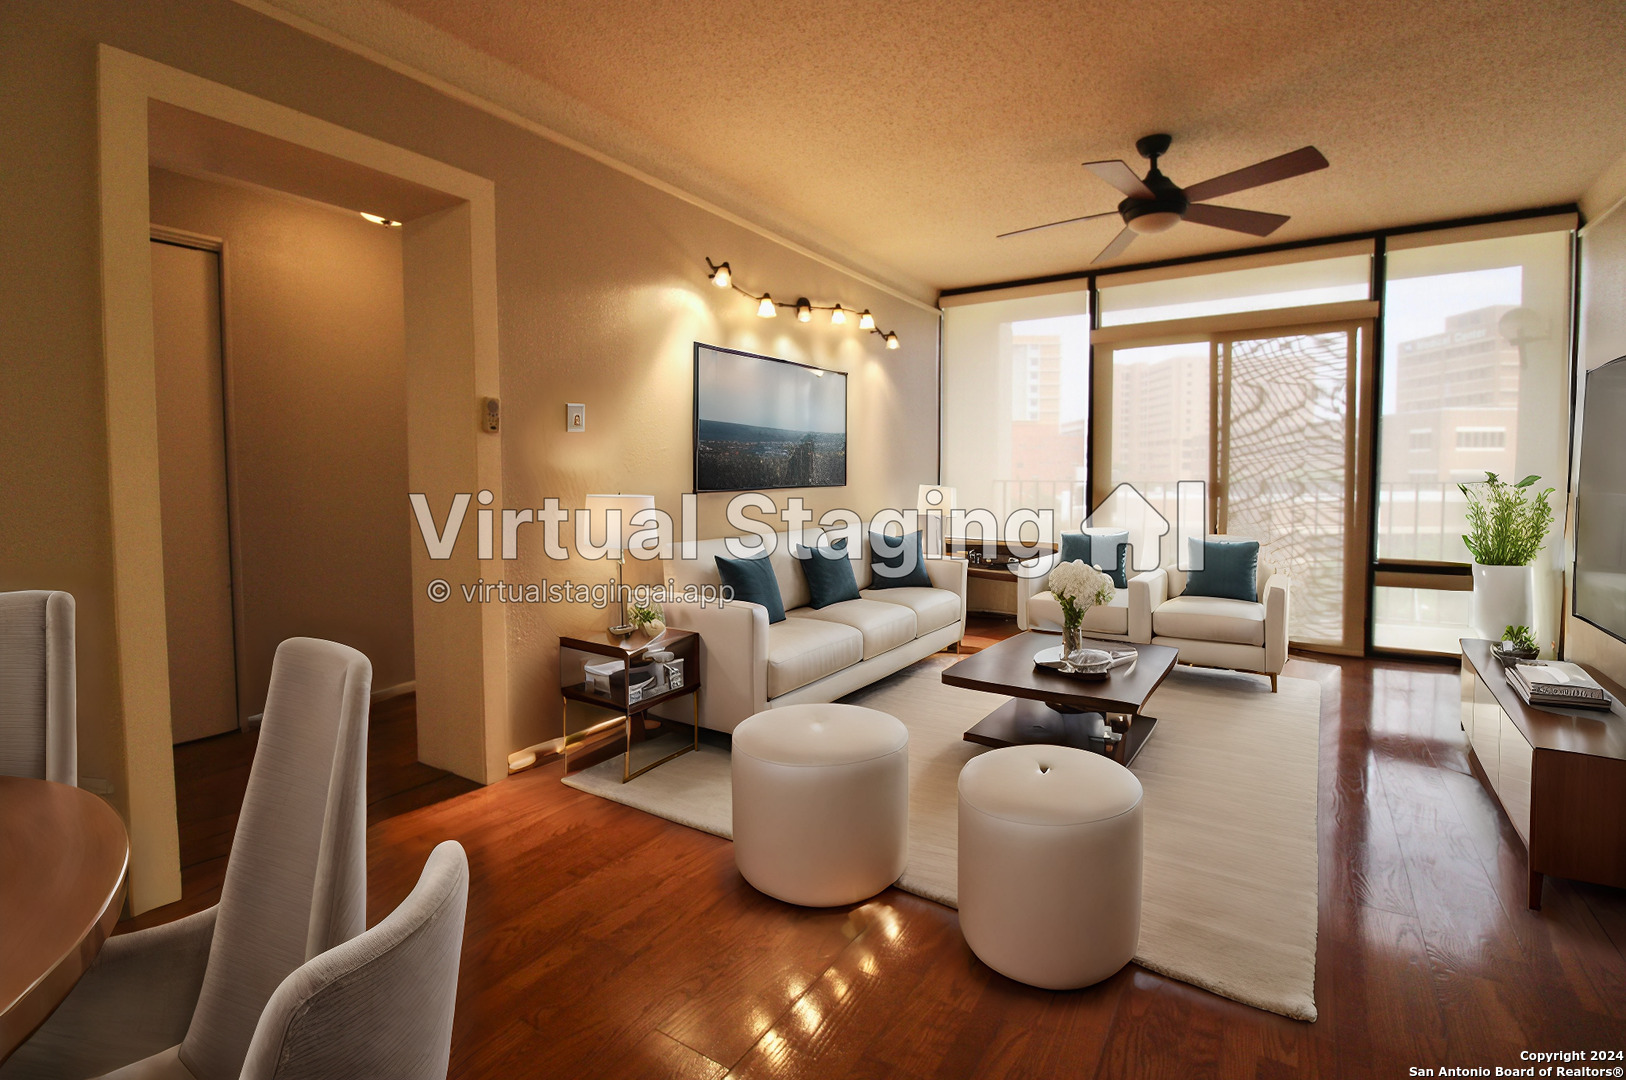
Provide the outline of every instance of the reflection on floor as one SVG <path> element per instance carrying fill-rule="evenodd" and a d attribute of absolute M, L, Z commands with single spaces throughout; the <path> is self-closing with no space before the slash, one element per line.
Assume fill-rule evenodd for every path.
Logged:
<path fill-rule="evenodd" d="M 218 900 L 227 858 L 259 734 L 255 731 L 235 732 L 177 745 L 174 750 L 179 841 L 182 869 L 182 900 L 118 924 L 119 932 L 162 923 L 210 906 Z M 368 721 L 368 825 L 477 788 L 475 783 L 420 763 L 417 759 L 415 695 L 407 694 L 374 704 Z"/>
<path fill-rule="evenodd" d="M 1523 847 L 1469 768 L 1458 718 L 1456 669 L 1446 665 L 1295 656 L 1285 674 L 1317 681 L 1322 687 L 1320 786 L 1321 884 L 1316 1024 L 1305 1024 L 1260 1012 L 1132 966 L 1097 987 L 1070 993 L 1039 992 L 991 973 L 967 951 L 953 911 L 894 889 L 855 907 L 819 911 L 785 905 L 753 891 L 735 871 L 730 843 L 562 786 L 560 762 L 375 823 L 369 830 L 370 918 L 376 922 L 408 893 L 434 843 L 452 837 L 467 846 L 473 873 L 452 1056 L 452 1076 L 577 1075 L 612 1077 L 1192 1077 L 1406 1076 L 1412 1066 L 1518 1066 L 1524 1050 L 1619 1047 L 1626 1020 L 1626 893 L 1549 878 L 1541 913 L 1525 909 Z M 973 625 L 980 639 L 1011 633 L 1008 625 Z"/>

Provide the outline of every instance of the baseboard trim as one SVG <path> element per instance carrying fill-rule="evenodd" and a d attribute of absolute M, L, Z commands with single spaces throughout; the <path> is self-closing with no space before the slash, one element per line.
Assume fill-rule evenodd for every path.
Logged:
<path fill-rule="evenodd" d="M 392 686 L 373 690 L 369 700 L 374 704 L 408 694 L 415 693 L 415 680 L 410 680 Z"/>

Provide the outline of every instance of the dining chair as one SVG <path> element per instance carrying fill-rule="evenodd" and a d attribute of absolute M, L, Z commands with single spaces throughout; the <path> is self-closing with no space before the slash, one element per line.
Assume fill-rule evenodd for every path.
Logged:
<path fill-rule="evenodd" d="M 27 1077 L 96 1077 L 115 1069 L 120 1080 L 225 1080 L 238 1077 L 263 1010 L 280 983 L 305 962 L 356 936 L 365 928 L 366 735 L 372 670 L 367 657 L 350 647 L 317 639 L 295 638 L 281 643 L 275 655 L 260 734 L 217 905 L 172 923 L 111 938 L 56 1012 L 0 1069 L 0 1080 Z"/>
<path fill-rule="evenodd" d="M 432 851 L 416 886 L 400 905 L 372 929 L 306 962 L 279 985 L 259 1019 L 241 1076 L 245 1080 L 354 1080 L 365 1077 L 388 1077 L 394 1080 L 443 1080 L 447 1075 L 469 880 L 467 856 L 457 841 L 443 841 Z"/>
<path fill-rule="evenodd" d="M 61 591 L 32 590 L 0 593 L 0 775 L 43 779 L 77 786 L 76 728 L 75 611 L 73 596 Z"/>

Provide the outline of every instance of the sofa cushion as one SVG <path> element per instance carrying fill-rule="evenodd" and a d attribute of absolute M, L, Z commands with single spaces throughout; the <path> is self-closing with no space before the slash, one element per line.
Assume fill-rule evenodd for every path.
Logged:
<path fill-rule="evenodd" d="M 863 599 L 905 606 L 914 612 L 915 619 L 915 636 L 920 637 L 952 624 L 962 618 L 959 596 L 955 592 L 937 588 L 904 587 L 876 590 L 862 590 L 861 595 Z"/>
<path fill-rule="evenodd" d="M 1111 577 L 1117 589 L 1127 588 L 1127 557 L 1128 531 L 1094 528 L 1076 533 L 1062 532 L 1059 548 L 1061 562 L 1083 561 L 1100 569 Z"/>
<path fill-rule="evenodd" d="M 819 609 L 846 601 L 859 600 L 859 592 L 845 538 L 822 542 L 811 548 L 797 546 L 792 553 L 799 563 L 807 583 L 810 595 L 809 607 Z"/>
<path fill-rule="evenodd" d="M 1085 633 L 1101 633 L 1128 636 L 1128 592 L 1119 590 L 1109 604 L 1092 606 L 1085 614 L 1081 626 Z M 1045 591 L 1030 597 L 1028 601 L 1028 625 L 1030 629 L 1060 629 L 1064 623 L 1060 605 L 1052 593 Z"/>
<path fill-rule="evenodd" d="M 1252 540 L 1218 540 L 1211 538 L 1200 540 L 1195 537 L 1190 539 L 1192 561 L 1195 565 L 1198 545 L 1201 545 L 1203 570 L 1187 573 L 1183 595 L 1198 597 L 1215 597 L 1255 603 L 1258 599 L 1258 565 L 1259 543 Z"/>
<path fill-rule="evenodd" d="M 765 607 L 771 624 L 783 621 L 786 615 L 777 579 L 769 559 L 763 556 L 744 559 L 735 559 L 717 555 L 715 561 L 723 587 L 731 590 L 731 599 L 759 604 Z"/>
<path fill-rule="evenodd" d="M 854 598 L 817 609 L 809 608 L 795 609 L 792 616 L 831 621 L 857 629 L 863 635 L 863 658 L 868 659 L 913 640 L 916 636 L 916 618 L 912 609 L 905 605 L 884 603 L 876 600 Z"/>
<path fill-rule="evenodd" d="M 797 614 L 769 627 L 767 657 L 767 692 L 770 700 L 855 664 L 863 659 L 864 638 L 859 630 L 837 622 L 803 617 L 807 609 L 796 609 Z"/>
<path fill-rule="evenodd" d="M 1226 598 L 1184 595 L 1171 599 L 1158 606 L 1152 617 L 1154 635 L 1202 641 L 1231 643 L 1260 646 L 1264 644 L 1264 605 Z"/>
<path fill-rule="evenodd" d="M 931 588 L 931 580 L 925 565 L 921 532 L 917 530 L 900 537 L 893 537 L 871 531 L 869 537 L 871 579 L 870 588 L 879 589 L 910 587 Z"/>

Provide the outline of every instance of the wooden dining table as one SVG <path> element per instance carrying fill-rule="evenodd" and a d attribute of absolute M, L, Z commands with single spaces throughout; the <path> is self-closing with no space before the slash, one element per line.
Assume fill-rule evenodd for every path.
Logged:
<path fill-rule="evenodd" d="M 49 781 L 0 776 L 0 1061 L 4 1061 L 55 1010 L 92 962 L 117 920 L 121 908 L 129 855 L 128 836 L 119 815 L 99 797 L 76 787 Z"/>

